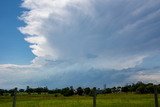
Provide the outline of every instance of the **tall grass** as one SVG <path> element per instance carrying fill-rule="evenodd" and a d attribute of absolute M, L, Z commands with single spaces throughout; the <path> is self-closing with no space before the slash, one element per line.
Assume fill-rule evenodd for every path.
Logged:
<path fill-rule="evenodd" d="M 53 95 L 44 94 L 42 95 L 18 95 L 17 98 L 17 107 L 92 107 L 92 97 L 88 96 L 78 96 L 66 97 L 60 96 L 56 97 Z M 97 107 L 154 107 L 154 99 L 153 95 L 149 94 L 137 94 L 127 93 L 129 94 L 124 93 L 120 93 L 118 94 L 112 94 L 98 95 L 97 98 Z M 4 97 L 0 97 L 0 107 L 12 107 L 12 99 L 10 96 L 6 96 Z M 160 99 L 159 102 L 160 104 Z"/>

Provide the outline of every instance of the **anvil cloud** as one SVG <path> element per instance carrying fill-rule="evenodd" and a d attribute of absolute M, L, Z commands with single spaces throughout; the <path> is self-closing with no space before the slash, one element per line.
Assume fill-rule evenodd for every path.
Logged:
<path fill-rule="evenodd" d="M 127 0 L 40 0 L 23 0 L 22 7 L 26 9 L 23 13 L 20 19 L 26 23 L 26 26 L 20 27 L 19 29 L 25 36 L 25 41 L 31 44 L 30 47 L 33 53 L 36 57 L 32 60 L 31 65 L 1 65 L 0 70 L 5 68 L 4 78 L 6 73 L 12 70 L 21 76 L 26 75 L 22 82 L 26 84 L 33 80 L 36 81 L 32 84 L 38 83 L 43 84 L 47 84 L 53 87 L 50 83 L 52 82 L 58 81 L 54 86 L 79 85 L 89 85 L 89 84 L 97 86 L 106 82 L 110 82 L 114 84 L 118 84 L 132 82 L 136 79 L 145 81 L 160 82 L 159 74 L 159 69 L 158 61 L 152 60 L 154 59 L 159 58 L 160 42 L 160 0 L 133 0 L 135 1 Z M 18 72 L 22 67 L 24 72 Z M 29 73 L 35 74 L 30 77 Z M 4 83 L 10 82 L 5 79 Z M 156 64 L 158 68 L 154 68 Z M 76 83 L 72 82 L 76 80 Z"/>

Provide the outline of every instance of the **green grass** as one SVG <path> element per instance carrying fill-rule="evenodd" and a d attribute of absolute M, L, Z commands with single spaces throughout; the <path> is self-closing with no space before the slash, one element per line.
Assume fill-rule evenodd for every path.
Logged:
<path fill-rule="evenodd" d="M 34 95 L 20 94 L 22 95 L 17 95 L 17 107 L 92 107 L 92 97 L 88 96 L 80 96 L 64 97 L 62 96 L 54 97 L 54 95 L 42 94 L 44 95 Z M 98 95 L 97 98 L 97 107 L 154 107 L 154 102 L 153 95 L 149 94 L 135 94 L 127 93 L 129 94 L 120 93 L 118 94 L 112 94 Z M 0 96 L 0 107 L 12 107 L 12 97 L 8 96 Z M 160 99 L 159 102 L 160 104 Z"/>

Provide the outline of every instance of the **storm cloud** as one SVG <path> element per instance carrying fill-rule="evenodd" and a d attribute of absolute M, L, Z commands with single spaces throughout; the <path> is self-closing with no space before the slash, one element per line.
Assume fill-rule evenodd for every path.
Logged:
<path fill-rule="evenodd" d="M 19 29 L 25 36 L 26 41 L 31 44 L 30 47 L 33 53 L 36 57 L 32 60 L 31 65 L 27 65 L 22 69 L 27 72 L 28 77 L 22 83 L 28 83 L 36 78 L 33 84 L 37 83 L 47 84 L 52 87 L 51 81 L 55 82 L 55 86 L 60 87 L 68 85 L 90 85 L 94 86 L 108 82 L 110 84 L 122 84 L 136 80 L 149 81 L 155 81 L 160 82 L 160 78 L 154 76 L 160 74 L 158 69 L 154 66 L 159 66 L 158 62 L 153 59 L 159 58 L 160 34 L 160 0 L 133 0 L 135 1 L 127 0 L 40 0 L 24 0 L 21 6 L 27 10 L 19 18 L 27 24 Z M 22 76 L 24 72 L 17 72 L 20 68 L 13 69 L 7 67 L 4 69 L 8 70 L 4 74 L 10 70 L 14 70 L 17 74 Z M 29 77 L 30 73 L 36 74 Z M 4 68 L 2 64 L 0 69 Z M 138 75 L 139 74 L 144 74 L 144 76 Z M 147 75 L 151 75 L 147 79 Z M 21 67 L 20 65 L 16 65 Z"/>

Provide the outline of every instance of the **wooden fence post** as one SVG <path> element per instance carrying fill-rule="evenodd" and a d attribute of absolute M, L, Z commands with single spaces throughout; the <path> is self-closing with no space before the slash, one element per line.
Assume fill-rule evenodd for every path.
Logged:
<path fill-rule="evenodd" d="M 157 86 L 155 84 L 154 89 L 154 95 L 155 103 L 155 107 L 158 107 L 158 97 Z"/>
<path fill-rule="evenodd" d="M 12 107 L 16 107 L 16 98 L 17 88 L 15 88 L 13 94 L 13 103 Z"/>
<path fill-rule="evenodd" d="M 96 92 L 96 88 L 94 86 L 93 91 L 93 107 L 96 107 L 96 97 L 97 93 Z"/>

